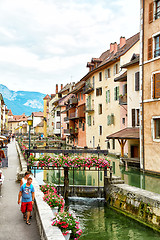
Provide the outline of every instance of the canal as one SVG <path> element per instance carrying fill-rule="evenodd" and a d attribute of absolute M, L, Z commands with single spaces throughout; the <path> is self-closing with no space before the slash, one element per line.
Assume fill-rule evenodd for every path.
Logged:
<path fill-rule="evenodd" d="M 75 197 L 69 199 L 69 205 L 70 209 L 74 211 L 77 217 L 79 217 L 80 224 L 83 232 L 81 237 L 78 239 L 83 240 L 160 240 L 160 234 L 129 218 L 111 209 L 104 205 L 104 201 L 101 199 L 73 198 Z"/>
<path fill-rule="evenodd" d="M 104 199 L 94 199 L 84 198 L 70 197 L 69 200 L 69 208 L 75 212 L 75 214 L 79 219 L 80 223 L 83 233 L 80 240 L 134 240 L 160 240 L 160 234 L 145 226 L 111 209 L 104 205 Z M 123 166 L 119 166 L 119 160 L 115 159 L 111 159 L 111 163 L 113 167 L 113 174 L 116 176 L 120 176 L 125 182 L 127 184 L 144 189 L 155 192 L 160 194 L 160 178 L 159 176 L 144 174 L 137 170 L 132 168 L 125 169 Z M 78 170 L 74 172 L 74 180 L 75 185 L 89 185 L 98 186 L 98 181 L 100 186 L 103 186 L 103 171 L 99 171 L 99 175 L 96 171 L 80 171 Z M 44 184 L 44 182 L 48 182 L 56 184 L 63 183 L 64 178 L 63 175 L 63 171 L 53 170 L 37 170 L 36 177 L 40 185 Z M 73 173 L 71 170 L 68 177 L 71 185 L 73 182 Z"/>

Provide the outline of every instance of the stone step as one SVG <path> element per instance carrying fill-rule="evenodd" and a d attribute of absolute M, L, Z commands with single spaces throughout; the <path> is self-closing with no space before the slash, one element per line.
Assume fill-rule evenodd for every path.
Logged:
<path fill-rule="evenodd" d="M 124 180 L 118 179 L 120 180 L 113 180 L 109 183 L 114 184 L 124 184 Z"/>

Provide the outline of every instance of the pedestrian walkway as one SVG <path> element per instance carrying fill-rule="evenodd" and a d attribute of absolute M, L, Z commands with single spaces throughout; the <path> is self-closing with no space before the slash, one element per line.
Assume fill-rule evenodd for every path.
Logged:
<path fill-rule="evenodd" d="M 2 187 L 2 196 L 0 199 L 0 240 L 40 240 L 40 238 L 39 234 L 34 215 L 34 213 L 32 213 L 33 217 L 31 221 L 31 225 L 30 226 L 25 223 L 23 219 L 22 214 L 20 211 L 20 205 L 18 205 L 18 199 L 19 185 L 20 184 L 15 181 L 16 178 L 17 168 L 19 165 L 19 161 L 15 145 L 15 141 L 13 140 L 8 145 L 8 168 L 3 168 L 2 170 L 5 178 Z"/>

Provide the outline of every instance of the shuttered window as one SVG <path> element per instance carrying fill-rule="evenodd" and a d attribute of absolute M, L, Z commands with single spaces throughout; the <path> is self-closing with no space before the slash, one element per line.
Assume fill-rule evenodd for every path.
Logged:
<path fill-rule="evenodd" d="M 135 127 L 135 109 L 132 109 L 132 127 Z"/>
<path fill-rule="evenodd" d="M 160 73 L 158 73 L 154 75 L 154 98 L 160 98 Z"/>
<path fill-rule="evenodd" d="M 99 81 L 102 81 L 102 72 L 99 72 Z"/>
<path fill-rule="evenodd" d="M 98 109 L 99 115 L 102 114 L 102 104 L 99 104 Z"/>
<path fill-rule="evenodd" d="M 88 126 L 91 126 L 91 116 L 88 116 Z"/>
<path fill-rule="evenodd" d="M 152 59 L 152 38 L 149 38 L 148 41 L 148 60 Z"/>
<path fill-rule="evenodd" d="M 110 103 L 110 90 L 107 90 L 106 93 L 106 103 Z"/>
<path fill-rule="evenodd" d="M 149 23 L 153 22 L 153 9 L 154 3 L 152 1 L 149 5 Z"/>
<path fill-rule="evenodd" d="M 136 72 L 135 75 L 135 91 L 139 91 L 139 72 Z"/>
<path fill-rule="evenodd" d="M 114 88 L 114 99 L 115 101 L 119 99 L 119 86 L 118 86 Z"/>

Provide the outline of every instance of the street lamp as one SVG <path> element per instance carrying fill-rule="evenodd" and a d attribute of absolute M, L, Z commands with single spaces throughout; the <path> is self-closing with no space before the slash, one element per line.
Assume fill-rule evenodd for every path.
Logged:
<path fill-rule="evenodd" d="M 27 120 L 28 126 L 29 124 L 29 151 L 30 149 L 30 135 L 31 127 L 33 124 L 33 120 L 30 116 Z"/>

